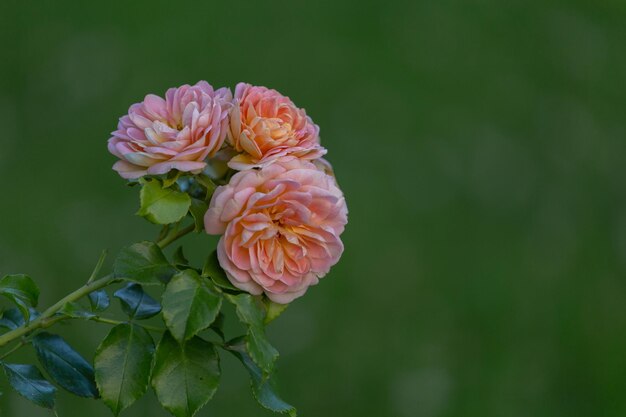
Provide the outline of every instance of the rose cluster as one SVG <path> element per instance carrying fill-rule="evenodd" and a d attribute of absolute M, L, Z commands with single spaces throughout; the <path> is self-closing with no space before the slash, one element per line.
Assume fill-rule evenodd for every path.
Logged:
<path fill-rule="evenodd" d="M 228 182 L 215 190 L 204 218 L 206 233 L 221 235 L 217 249 L 218 259 L 228 278 L 235 287 L 255 295 L 265 293 L 272 301 L 285 304 L 304 294 L 309 286 L 316 284 L 340 258 L 344 248 L 340 237 L 347 222 L 347 206 L 328 162 L 321 158 L 327 151 L 320 145 L 319 128 L 302 108 L 298 108 L 289 98 L 271 89 L 239 82 L 233 95 L 227 87 L 216 90 L 204 80 L 194 85 L 168 89 L 164 98 L 154 95 L 147 95 L 142 103 L 132 104 L 127 115 L 123 116 L 108 143 L 108 150 L 119 159 L 113 167 L 123 178 L 135 179 L 148 175 L 162 175 L 174 170 L 191 174 L 201 174 L 213 158 L 234 155 L 228 161 L 228 167 L 235 172 Z"/>

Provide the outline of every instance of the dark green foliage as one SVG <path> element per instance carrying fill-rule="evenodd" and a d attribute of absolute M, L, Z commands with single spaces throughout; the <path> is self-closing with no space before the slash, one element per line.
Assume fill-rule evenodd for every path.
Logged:
<path fill-rule="evenodd" d="M 94 371 L 90 363 L 88 362 L 79 354 L 61 337 L 47 332 L 42 332 L 33 337 L 32 344 L 37 353 L 37 356 L 43 368 L 57 384 L 69 391 L 79 396 L 97 398 L 98 394 L 94 378 Z"/>
<path fill-rule="evenodd" d="M 82 308 L 82 306 L 75 302 L 71 302 L 65 304 L 58 314 L 73 318 L 82 319 L 87 319 L 92 318 L 97 315 L 91 311 L 88 311 Z"/>
<path fill-rule="evenodd" d="M 250 375 L 252 389 L 254 396 L 261 405 L 266 408 L 275 412 L 283 413 L 287 413 L 291 416 L 296 416 L 296 409 L 292 406 L 282 400 L 277 394 L 272 379 L 264 375 L 263 372 L 252 359 L 246 347 L 246 342 L 245 338 L 242 337 L 231 340 L 226 344 L 226 348 L 235 356 L 240 360 Z"/>
<path fill-rule="evenodd" d="M 18 308 L 10 308 L 12 309 L 5 310 L 2 314 L 2 318 L 0 318 L 0 326 L 10 330 L 13 330 L 25 324 L 25 320 L 24 316 Z M 30 319 L 32 320 L 38 317 L 39 313 L 35 310 L 31 308 L 29 312 Z"/>
<path fill-rule="evenodd" d="M 219 293 L 208 279 L 199 276 L 194 270 L 185 270 L 174 276 L 167 286 L 163 295 L 163 317 L 168 328 L 174 337 L 181 342 L 187 340 L 212 324 L 220 310 L 222 299 Z"/>
<path fill-rule="evenodd" d="M 120 300 L 123 311 L 132 319 L 146 319 L 152 317 L 161 311 L 161 306 L 156 300 L 144 292 L 140 284 L 131 283 L 116 292 L 112 295 Z"/>
<path fill-rule="evenodd" d="M 287 306 L 273 303 L 263 296 L 253 296 L 234 287 L 221 267 L 215 251 L 209 255 L 200 273 L 184 255 L 182 246 L 177 248 L 172 257 L 174 265 L 170 264 L 158 244 L 145 241 L 123 248 L 114 262 L 114 274 L 97 279 L 104 260 L 103 254 L 86 284 L 40 315 L 33 307 L 37 305 L 39 292 L 33 281 L 25 275 L 10 275 L 0 280 L 0 292 L 17 305 L 3 312 L 0 327 L 15 332 L 0 334 L 0 345 L 14 344 L 7 354 L 23 345 L 32 344 L 42 368 L 52 381 L 79 397 L 100 398 L 116 417 L 144 395 L 149 385 L 153 387 L 160 404 L 176 417 L 191 417 L 213 397 L 218 387 L 221 374 L 218 346 L 229 351 L 239 359 L 250 374 L 253 395 L 262 406 L 270 410 L 295 416 L 295 409 L 276 395 L 272 379 L 278 352 L 267 340 L 265 326 L 283 312 Z M 42 330 L 60 321 L 86 320 L 114 326 L 95 351 L 94 367 L 68 344 L 62 337 Z M 12 387 L 22 395 L 40 406 L 53 408 L 55 388 L 34 365 L 4 365 L 5 372 Z M 246 328 L 246 335 L 227 343 L 224 326 L 225 315 L 221 311 L 224 297 L 234 304 L 237 316 Z M 110 307 L 110 299 L 104 287 L 124 280 L 131 281 L 113 293 L 129 321 L 120 321 L 114 317 L 100 315 Z M 173 209 L 162 206 L 163 200 L 151 199 L 151 220 L 171 215 Z M 167 237 L 176 236 L 180 225 L 163 227 L 159 243 L 167 247 Z M 160 284 L 162 305 L 145 291 L 143 285 Z M 192 212 L 198 229 L 207 204 L 197 201 Z M 148 323 L 143 326 L 135 321 L 156 317 L 163 319 L 165 327 Z M 168 196 L 173 195 L 176 176 L 168 179 L 169 188 L 160 190 Z M 161 337 L 157 348 L 148 330 L 157 332 Z M 199 336 L 210 328 L 215 334 L 206 334 L 212 341 Z"/>
<path fill-rule="evenodd" d="M 227 293 L 226 298 L 236 306 L 236 311 L 240 320 L 248 326 L 248 332 L 245 339 L 246 340 L 247 350 L 254 361 L 261 369 L 266 374 L 270 374 L 273 370 L 274 364 L 278 357 L 278 352 L 268 341 L 265 334 L 265 324 L 266 312 L 264 304 L 260 297 L 247 294 L 231 295 Z"/>
<path fill-rule="evenodd" d="M 148 332 L 137 324 L 119 324 L 112 329 L 97 349 L 94 361 L 96 382 L 103 400 L 116 416 L 123 410 L 132 404 L 146 392 L 149 381 L 151 364 L 154 352 L 154 343 Z"/>
<path fill-rule="evenodd" d="M 39 406 L 52 409 L 54 405 L 56 389 L 51 383 L 46 380 L 38 369 L 32 365 L 2 363 L 3 368 L 11 386 L 14 389 L 21 395 Z"/>
<path fill-rule="evenodd" d="M 202 272 L 202 276 L 210 278 L 214 284 L 221 288 L 238 292 L 240 291 L 230 283 L 224 271 L 219 264 L 216 251 L 213 251 L 207 258 L 203 267 Z"/>
<path fill-rule="evenodd" d="M 143 284 L 161 284 L 167 282 L 177 272 L 175 268 L 169 264 L 162 251 L 155 243 L 144 241 L 123 249 L 118 256 L 114 264 L 114 273 L 116 277 L 125 279 Z"/>
<path fill-rule="evenodd" d="M 107 309 L 110 304 L 110 300 L 105 290 L 100 290 L 92 292 L 88 296 L 89 300 L 92 311 L 97 312 L 103 311 Z"/>
<path fill-rule="evenodd" d="M 16 304 L 26 319 L 29 320 L 30 314 L 29 307 L 36 307 L 38 303 L 39 293 L 39 289 L 33 280 L 27 275 L 19 274 L 4 276 L 0 281 L 0 294 L 11 300 L 12 302 Z"/>
<path fill-rule="evenodd" d="M 181 344 L 167 331 L 158 345 L 153 369 L 152 384 L 158 399 L 162 406 L 177 417 L 191 417 L 205 404 L 211 399 L 218 387 L 220 375 L 219 357 L 213 345 L 197 336 Z"/>

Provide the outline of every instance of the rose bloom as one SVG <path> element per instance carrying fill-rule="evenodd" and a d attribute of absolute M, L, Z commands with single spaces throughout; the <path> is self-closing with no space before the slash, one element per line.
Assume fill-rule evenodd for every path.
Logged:
<path fill-rule="evenodd" d="M 133 179 L 148 175 L 164 174 L 173 169 L 186 172 L 198 173 L 206 166 L 205 159 L 216 153 L 223 145 L 228 129 L 228 113 L 232 105 L 232 95 L 229 89 L 223 88 L 214 91 L 213 87 L 205 81 L 200 81 L 195 86 L 184 85 L 178 88 L 168 88 L 164 98 L 151 94 L 146 96 L 143 102 L 134 104 L 130 108 L 128 114 L 120 118 L 117 129 L 107 143 L 109 151 L 120 159 L 113 167 L 123 178 Z"/>
<path fill-rule="evenodd" d="M 292 155 L 304 159 L 315 159 L 325 154 L 326 150 L 320 145 L 319 134 L 319 129 L 306 114 L 305 110 L 297 107 L 290 99 L 271 89 L 244 83 L 240 83 L 236 86 L 234 106 L 230 116 L 230 122 L 229 141 L 236 151 L 242 153 L 231 160 L 228 166 L 237 170 L 242 170 L 254 167 L 261 167 L 287 155 Z"/>
<path fill-rule="evenodd" d="M 246 170 L 235 174 L 227 185 L 218 187 L 213 196 L 204 220 L 206 232 L 210 234 L 223 234 L 217 246 L 218 260 L 233 285 L 254 295 L 264 293 L 274 302 L 285 304 L 304 294 L 309 286 L 316 284 L 340 258 L 344 247 L 339 237 L 347 222 L 347 209 L 345 200 L 333 177 L 316 168 L 312 163 L 295 158 L 286 158 L 258 170 Z"/>

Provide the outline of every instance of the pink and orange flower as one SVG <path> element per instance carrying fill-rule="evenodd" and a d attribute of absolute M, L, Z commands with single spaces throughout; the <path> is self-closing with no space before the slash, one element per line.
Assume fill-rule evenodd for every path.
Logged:
<path fill-rule="evenodd" d="M 226 184 L 215 189 L 204 219 L 206 233 L 221 235 L 217 249 L 218 261 L 235 287 L 254 295 L 265 294 L 273 301 L 284 305 L 301 296 L 337 263 L 344 249 L 340 237 L 347 222 L 347 208 L 345 199 L 335 180 L 331 164 L 321 157 L 327 152 L 320 144 L 319 127 L 287 97 L 271 89 L 239 82 L 233 97 L 227 88 L 215 90 L 204 80 L 193 86 L 186 85 L 168 90 L 164 99 L 155 95 L 147 95 L 143 102 L 131 105 L 128 115 L 122 117 L 108 144 L 110 152 L 120 159 L 113 167 L 123 178 L 134 179 L 148 175 L 161 175 L 173 170 L 211 175 L 228 167 L 237 171 Z"/>
<path fill-rule="evenodd" d="M 212 86 L 205 81 L 201 81 L 193 86 L 185 85 L 167 90 L 165 99 L 151 94 L 146 96 L 143 102 L 134 104 L 130 108 L 128 114 L 120 118 L 117 130 L 113 132 L 108 144 L 109 151 L 120 159 L 113 167 L 123 178 L 133 179 L 148 175 L 164 174 L 173 169 L 185 172 L 198 173 L 206 166 L 206 159 L 216 153 L 223 145 L 228 129 L 228 115 L 232 105 L 232 93 L 226 87 L 215 91 Z"/>
<path fill-rule="evenodd" d="M 347 222 L 347 209 L 344 197 L 333 177 L 326 174 L 309 162 L 294 158 L 286 158 L 258 170 L 245 170 L 234 175 L 228 185 L 219 187 L 213 195 L 209 209 L 205 216 L 206 233 L 222 235 L 217 248 L 219 261 L 233 285 L 252 294 L 265 293 L 273 302 L 288 303 L 304 294 L 309 286 L 316 284 L 339 259 L 343 251 L 343 246 L 340 236 Z"/>
<path fill-rule="evenodd" d="M 320 144 L 319 128 L 306 114 L 305 110 L 297 107 L 289 98 L 282 95 L 275 90 L 239 82 L 235 89 L 234 106 L 230 116 L 230 127 L 228 141 L 240 154 L 236 156 L 229 162 L 229 166 L 234 169 L 239 170 L 265 166 L 274 161 L 288 155 L 310 160 L 317 159 L 327 152 Z"/>

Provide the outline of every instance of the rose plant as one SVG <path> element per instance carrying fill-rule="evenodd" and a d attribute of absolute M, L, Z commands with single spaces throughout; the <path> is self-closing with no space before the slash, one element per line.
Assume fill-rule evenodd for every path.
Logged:
<path fill-rule="evenodd" d="M 139 187 L 139 215 L 161 228 L 158 239 L 131 244 L 116 255 L 110 274 L 101 274 L 107 253 L 103 253 L 85 284 L 44 310 L 38 310 L 39 289 L 27 274 L 6 275 L 0 281 L 0 294 L 14 305 L 1 313 L 0 363 L 13 390 L 41 407 L 54 408 L 57 386 L 81 397 L 101 398 L 115 416 L 131 405 L 152 387 L 160 404 L 176 417 L 192 417 L 216 392 L 220 378 L 220 355 L 224 352 L 234 355 L 249 373 L 254 397 L 264 408 L 295 416 L 295 408 L 281 399 L 275 391 L 274 372 L 278 352 L 266 338 L 265 327 L 328 272 L 344 252 L 341 237 L 348 219 L 346 203 L 329 163 L 321 157 L 327 152 L 320 144 L 319 129 L 305 111 L 277 91 L 243 83 L 237 85 L 234 96 L 228 88 L 215 89 L 204 81 L 167 90 L 164 97 L 150 94 L 141 102 L 131 106 L 108 141 L 109 152 L 119 159 L 112 168 L 131 185 Z M 76 351 L 63 337 L 50 331 L 54 324 L 78 320 L 113 326 L 97 348 L 92 361 Z M 204 265 L 194 265 L 186 259 L 182 245 L 168 256 L 164 249 L 193 232 L 220 235 L 216 249 L 208 251 Z M 33 348 L 40 365 L 11 363 L 8 358 L 14 351 L 29 346 Z M 234 337 L 225 333 L 226 303 L 232 304 L 243 333 Z M 111 296 L 118 299 L 124 320 L 111 317 Z"/>

